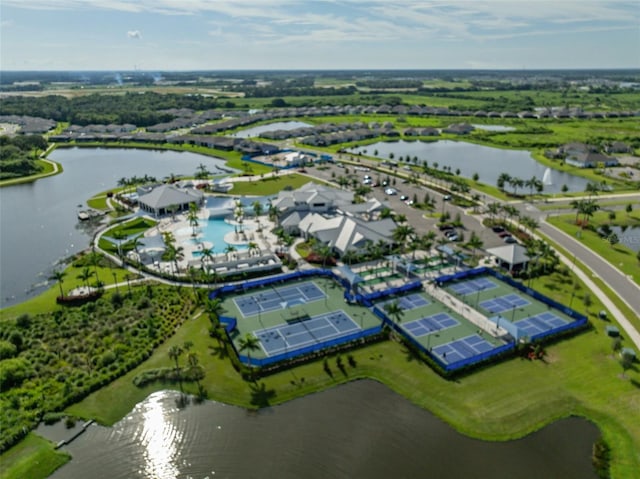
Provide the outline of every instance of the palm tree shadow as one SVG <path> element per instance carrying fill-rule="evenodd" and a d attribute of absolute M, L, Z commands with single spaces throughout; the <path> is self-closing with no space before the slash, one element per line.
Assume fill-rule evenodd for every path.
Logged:
<path fill-rule="evenodd" d="M 406 361 L 409 362 L 417 361 L 419 358 L 418 354 L 412 349 L 405 346 L 403 346 L 402 351 L 405 356 Z"/>
<path fill-rule="evenodd" d="M 640 389 L 640 381 L 638 381 L 634 379 L 630 379 L 630 382 L 635 388 Z"/>
<path fill-rule="evenodd" d="M 228 352 L 227 348 L 223 345 L 219 345 L 217 346 L 209 346 L 209 351 L 210 349 L 211 354 L 219 359 L 224 359 L 228 358 Z"/>
<path fill-rule="evenodd" d="M 266 383 L 256 383 L 250 385 L 251 393 L 251 399 L 250 403 L 255 406 L 262 408 L 270 406 L 270 402 L 276 395 L 275 389 L 266 389 Z"/>

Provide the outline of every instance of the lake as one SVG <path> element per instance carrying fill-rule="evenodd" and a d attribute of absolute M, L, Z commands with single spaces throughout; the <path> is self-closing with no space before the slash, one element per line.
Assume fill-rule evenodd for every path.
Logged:
<path fill-rule="evenodd" d="M 212 402 L 176 407 L 180 393 L 165 391 L 152 394 L 112 428 L 91 425 L 84 434 L 63 449 L 74 458 L 50 477 L 54 479 L 205 478 L 363 478 L 514 479 L 538 479 L 543 478 L 588 479 L 597 477 L 591 465 L 591 446 L 600 436 L 598 429 L 586 420 L 575 418 L 560 420 L 520 440 L 504 442 L 486 442 L 463 436 L 427 411 L 419 408 L 379 383 L 367 380 L 354 382 L 254 413 L 232 406 Z M 40 427 L 38 432 L 56 441 L 70 435 L 61 424 L 51 427 Z"/>
<path fill-rule="evenodd" d="M 224 173 L 217 167 L 224 167 L 224 160 L 187 152 L 135 149 L 65 148 L 55 150 L 49 158 L 60 163 L 65 171 L 61 174 L 42 179 L 32 183 L 0 188 L 0 306 L 5 307 L 22 301 L 41 292 L 48 287 L 47 280 L 55 266 L 62 260 L 88 247 L 95 226 L 77 220 L 78 205 L 86 206 L 86 201 L 97 193 L 116 187 L 119 178 L 149 175 L 160 179 L 171 174 L 192 176 L 196 173 L 198 165 L 202 163 L 214 174 Z"/>
<path fill-rule="evenodd" d="M 292 130 L 303 127 L 309 127 L 313 125 L 304 122 L 296 121 L 287 121 L 283 122 L 276 122 L 257 126 L 239 131 L 228 136 L 243 138 L 258 137 L 262 133 L 267 131 L 286 130 Z"/>
<path fill-rule="evenodd" d="M 372 156 L 377 149 L 379 159 L 389 159 L 389 154 L 393 153 L 395 159 L 409 155 L 412 159 L 415 155 L 420 163 L 425 159 L 431 167 L 438 162 L 439 168 L 450 166 L 453 171 L 460 168 L 460 175 L 467 178 L 472 178 L 475 173 L 479 173 L 479 181 L 494 186 L 500 174 L 505 172 L 513 176 L 526 180 L 535 176 L 542 181 L 547 167 L 533 159 L 529 151 L 501 149 L 459 141 L 444 140 L 432 142 L 413 141 L 379 142 L 365 146 L 349 149 L 351 153 L 365 153 Z M 562 186 L 566 184 L 570 191 L 584 191 L 588 180 L 557 170 L 551 170 L 550 184 L 544 186 L 544 193 L 558 193 L 562 191 Z M 523 193 L 528 193 L 527 189 L 519 189 Z"/>

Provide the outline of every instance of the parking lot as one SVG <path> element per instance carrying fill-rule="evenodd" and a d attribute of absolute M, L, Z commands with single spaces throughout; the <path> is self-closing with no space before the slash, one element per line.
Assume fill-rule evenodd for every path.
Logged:
<path fill-rule="evenodd" d="M 396 178 L 396 183 L 387 186 L 396 189 L 396 195 L 385 194 L 385 186 L 373 187 L 378 174 L 383 181 L 388 175 L 371 170 L 367 171 L 361 169 L 370 166 L 373 162 L 364 162 L 356 167 L 347 164 L 345 168 L 339 167 L 335 164 L 326 164 L 327 168 L 322 170 L 315 168 L 308 169 L 307 173 L 315 177 L 329 181 L 335 181 L 331 172 L 335 173 L 335 177 L 345 175 L 345 170 L 350 171 L 348 176 L 359 179 L 361 184 L 365 179 L 365 175 L 371 177 L 372 196 L 381 201 L 386 201 L 394 212 L 405 215 L 408 223 L 415 229 L 418 234 L 424 234 L 430 231 L 436 231 L 439 237 L 445 236 L 438 229 L 438 218 L 425 218 L 425 213 L 433 213 L 439 217 L 442 212 L 448 212 L 452 219 L 459 213 L 464 227 L 462 230 L 466 241 L 470 237 L 472 230 L 484 241 L 483 249 L 505 245 L 504 240 L 488 228 L 483 227 L 479 216 L 465 214 L 465 210 L 454 205 L 449 201 L 443 201 L 443 195 L 424 186 L 406 183 L 400 178 Z M 416 194 L 419 203 L 424 199 L 425 193 L 429 193 L 430 197 L 435 199 L 435 208 L 431 211 L 419 209 L 408 205 L 400 198 L 405 197 L 411 201 Z M 398 170 L 402 173 L 407 173 L 406 171 Z"/>

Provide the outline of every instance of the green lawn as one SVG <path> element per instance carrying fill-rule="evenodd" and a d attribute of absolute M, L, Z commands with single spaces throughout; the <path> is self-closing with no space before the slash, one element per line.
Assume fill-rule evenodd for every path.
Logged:
<path fill-rule="evenodd" d="M 54 450 L 54 444 L 31 432 L 26 438 L 3 454 L 0 463 L 0 479 L 27 479 L 46 478 L 56 470 L 70 460 L 70 456 L 66 453 Z"/>
<path fill-rule="evenodd" d="M 286 188 L 296 189 L 309 182 L 324 184 L 324 182 L 302 175 L 294 173 L 275 177 L 264 178 L 257 181 L 246 182 L 244 181 L 234 182 L 233 187 L 230 193 L 234 195 L 243 195 L 260 196 L 276 194 Z"/>
<path fill-rule="evenodd" d="M 637 419 L 637 398 L 640 375 L 638 371 L 628 371 L 626 380 L 620 377 L 622 369 L 611 354 L 610 342 L 603 332 L 603 325 L 599 324 L 594 330 L 561 342 L 548 348 L 546 362 L 531 362 L 520 359 L 514 359 L 477 371 L 453 382 L 443 379 L 422 363 L 413 359 L 401 345 L 388 341 L 356 350 L 352 354 L 357 364 L 356 368 L 346 367 L 347 375 L 335 374 L 331 378 L 324 372 L 321 360 L 270 376 L 260 381 L 274 394 L 272 403 L 278 403 L 357 378 L 369 378 L 383 382 L 415 403 L 431 411 L 465 434 L 489 440 L 505 440 L 520 437 L 556 419 L 572 415 L 581 415 L 593 420 L 600 428 L 613 450 L 613 478 L 632 478 L 640 465 L 640 423 Z M 221 359 L 215 341 L 207 337 L 208 319 L 202 316 L 186 322 L 174 337 L 156 351 L 151 358 L 133 371 L 70 408 L 69 412 L 85 418 L 94 418 L 105 424 L 112 424 L 124 416 L 140 401 L 153 391 L 166 387 L 160 384 L 138 389 L 131 382 L 134 376 L 142 370 L 173 364 L 167 353 L 170 346 L 192 340 L 206 370 L 204 385 L 212 399 L 245 407 L 256 407 L 249 383 L 242 381 L 227 359 Z"/>

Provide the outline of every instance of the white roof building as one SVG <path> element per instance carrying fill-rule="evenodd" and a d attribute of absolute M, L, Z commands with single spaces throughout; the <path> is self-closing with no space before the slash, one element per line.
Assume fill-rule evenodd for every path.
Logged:
<path fill-rule="evenodd" d="M 203 202 L 204 196 L 201 190 L 190 188 L 181 189 L 173 185 L 161 185 L 154 188 L 148 193 L 141 195 L 138 200 L 141 209 L 150 213 L 157 217 L 170 213 L 171 207 L 175 206 L 177 211 L 182 211 L 188 209 L 190 203 L 195 203 L 199 205 Z"/>

